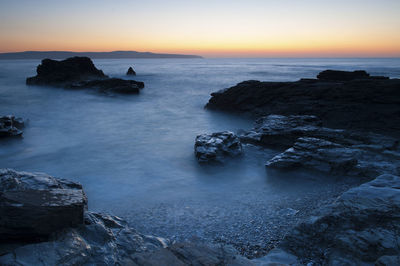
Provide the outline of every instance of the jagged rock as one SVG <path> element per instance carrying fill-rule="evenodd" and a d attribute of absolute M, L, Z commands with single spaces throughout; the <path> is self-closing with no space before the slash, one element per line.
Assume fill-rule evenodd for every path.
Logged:
<path fill-rule="evenodd" d="M 34 77 L 27 78 L 26 83 L 29 85 L 52 85 L 56 86 L 69 84 L 69 83 L 87 80 L 107 78 L 102 71 L 96 68 L 90 58 L 86 57 L 72 57 L 61 61 L 46 59 L 42 60 L 41 64 L 37 68 L 37 75 Z"/>
<path fill-rule="evenodd" d="M 41 64 L 37 67 L 37 76 L 33 77 L 27 78 L 26 83 L 29 85 L 47 85 L 59 87 L 78 89 L 92 88 L 104 92 L 113 92 L 127 94 L 135 94 L 139 93 L 140 89 L 144 88 L 144 83 L 132 80 L 125 80 L 117 78 L 109 78 L 100 70 L 96 68 L 90 58 L 86 57 L 73 57 L 65 60 L 59 61 L 48 59 L 44 59 Z"/>
<path fill-rule="evenodd" d="M 115 78 L 111 78 L 107 79 L 95 80 L 88 81 L 84 81 L 72 84 L 71 87 L 74 88 L 94 88 L 99 90 L 103 92 L 114 92 L 126 94 L 135 94 L 139 93 L 140 89 L 144 88 L 144 83 L 131 80 L 126 80 Z"/>
<path fill-rule="evenodd" d="M 10 137 L 21 136 L 24 132 L 21 130 L 24 126 L 24 122 L 22 118 L 18 118 L 12 115 L 6 115 L 8 116 L 4 116 L 0 117 L 0 138 L 5 137 Z"/>
<path fill-rule="evenodd" d="M 319 265 L 366 265 L 375 263 L 379 265 L 397 265 L 389 263 L 397 263 L 400 252 L 399 242 L 400 238 L 400 177 L 386 174 L 378 177 L 374 180 L 352 189 L 342 194 L 335 203 L 321 209 L 319 214 L 300 224 L 290 233 L 284 239 L 279 248 L 301 259 L 304 264 L 311 261 Z"/>
<path fill-rule="evenodd" d="M 129 68 L 126 74 L 127 75 L 131 75 L 135 76 L 136 74 L 136 72 L 132 69 L 134 68 L 130 67 Z"/>
<path fill-rule="evenodd" d="M 232 132 L 225 131 L 209 134 L 204 134 L 196 136 L 195 145 L 195 153 L 196 157 L 200 163 L 217 162 L 222 163 L 226 157 L 235 157 L 241 155 L 242 151 L 242 146 L 240 141 L 238 137 Z"/>
<path fill-rule="evenodd" d="M 400 79 L 386 79 L 375 77 L 340 82 L 314 79 L 305 79 L 294 82 L 263 82 L 251 80 L 239 83 L 235 86 L 212 93 L 206 108 L 223 110 L 238 113 L 251 113 L 258 116 L 271 114 L 290 115 L 314 115 L 320 118 L 325 127 L 364 130 L 396 136 L 400 136 Z"/>
<path fill-rule="evenodd" d="M 123 220 L 117 217 L 90 212 L 86 212 L 85 217 L 85 223 L 75 228 L 67 228 L 59 231 L 52 234 L 47 242 L 36 243 L 24 245 L 12 250 L 5 254 L 0 254 L 0 264 L 3 265 L 128 265 L 136 265 L 133 261 L 131 256 L 137 253 L 156 250 L 166 246 L 169 242 L 164 239 L 140 234 L 133 229 L 128 227 L 127 223 Z"/>
<path fill-rule="evenodd" d="M 321 72 L 317 75 L 318 80 L 333 81 L 348 81 L 358 79 L 366 79 L 370 78 L 370 76 L 367 72 L 363 70 L 352 71 L 344 71 L 330 70 L 326 70 Z"/>
<path fill-rule="evenodd" d="M 40 173 L 35 173 L 19 172 L 9 169 L 0 169 L 0 240 L 10 240 L 14 239 L 23 240 L 32 240 L 46 237 L 55 231 L 64 228 L 82 224 L 84 212 L 87 207 L 87 199 L 80 184 L 61 179 L 57 179 L 48 175 Z"/>

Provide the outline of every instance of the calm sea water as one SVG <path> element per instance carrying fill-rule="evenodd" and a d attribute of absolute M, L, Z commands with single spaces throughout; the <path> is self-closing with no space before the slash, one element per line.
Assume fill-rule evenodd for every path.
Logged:
<path fill-rule="evenodd" d="M 225 130 L 250 129 L 253 123 L 251 119 L 203 109 L 211 92 L 234 85 L 243 80 L 287 81 L 315 77 L 318 72 L 327 69 L 338 69 L 347 70 L 364 69 L 374 75 L 386 75 L 392 77 L 400 77 L 400 59 L 163 59 L 95 60 L 95 64 L 108 75 L 122 78 L 129 66 L 133 66 L 137 73 L 136 80 L 144 81 L 146 86 L 139 95 L 124 95 L 108 96 L 88 91 L 73 91 L 47 87 L 29 87 L 25 85 L 25 78 L 34 75 L 39 60 L 26 60 L 0 61 L 0 114 L 13 114 L 29 120 L 23 139 L 0 141 L 0 167 L 27 171 L 40 172 L 77 181 L 83 184 L 89 199 L 89 208 L 124 216 L 144 230 L 161 232 L 180 230 L 178 224 L 189 225 L 197 221 L 196 234 L 201 235 L 205 225 L 212 226 L 219 222 L 223 224 L 226 217 L 238 217 L 245 212 L 250 216 L 258 213 L 257 207 L 250 213 L 252 206 L 265 206 L 294 194 L 301 198 L 303 191 L 323 190 L 322 186 L 310 186 L 303 182 L 276 183 L 269 180 L 263 164 L 277 152 L 247 146 L 245 156 L 241 159 L 229 162 L 225 167 L 203 167 L 198 165 L 193 154 L 194 139 L 197 134 Z M 164 229 L 175 222 L 175 228 Z M 163 223 L 153 218 L 166 219 Z"/>

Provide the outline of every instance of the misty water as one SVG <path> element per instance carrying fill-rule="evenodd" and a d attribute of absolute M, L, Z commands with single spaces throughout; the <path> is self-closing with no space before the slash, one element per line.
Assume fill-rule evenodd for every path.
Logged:
<path fill-rule="evenodd" d="M 122 60 L 94 60 L 95 65 L 110 76 L 126 78 L 124 74 L 129 66 L 133 66 L 138 75 L 132 79 L 143 81 L 146 85 L 139 95 L 106 95 L 88 90 L 77 91 L 48 87 L 27 87 L 24 79 L 35 74 L 39 60 L 0 60 L 0 115 L 12 114 L 29 120 L 22 139 L 0 141 L 0 167 L 33 172 L 44 172 L 54 176 L 73 180 L 82 183 L 89 200 L 89 209 L 121 216 L 129 220 L 132 226 L 143 232 L 181 240 L 194 237 L 232 241 L 255 244 L 274 240 L 274 232 L 307 214 L 311 207 L 325 202 L 354 184 L 325 178 L 311 177 L 293 173 L 288 176 L 269 176 L 263 164 L 279 151 L 246 146 L 244 157 L 229 161 L 223 166 L 202 166 L 197 163 L 193 152 L 194 140 L 197 134 L 228 130 L 236 132 L 241 129 L 250 129 L 254 121 L 251 117 L 233 115 L 204 109 L 211 92 L 234 85 L 243 80 L 288 81 L 315 77 L 318 72 L 327 69 L 355 70 L 364 69 L 374 75 L 386 75 L 392 77 L 400 77 L 400 59 L 126 59 Z"/>

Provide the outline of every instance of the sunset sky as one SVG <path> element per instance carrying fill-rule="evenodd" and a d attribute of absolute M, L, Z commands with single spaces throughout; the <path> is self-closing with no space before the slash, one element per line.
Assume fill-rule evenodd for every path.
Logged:
<path fill-rule="evenodd" d="M 199 1 L 185 0 L 151 0 L 129 1 L 94 0 L 90 1 L 76 0 L 63 1 L 51 0 L 0 0 L 0 52 L 8 52 L 32 50 L 103 51 L 124 50 L 196 54 L 208 57 L 400 57 L 400 0 L 227 0 L 205 0 Z"/>

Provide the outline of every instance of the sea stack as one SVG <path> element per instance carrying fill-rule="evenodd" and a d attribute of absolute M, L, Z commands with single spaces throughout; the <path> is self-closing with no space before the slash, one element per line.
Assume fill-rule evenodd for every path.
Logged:
<path fill-rule="evenodd" d="M 136 74 L 136 72 L 132 69 L 134 68 L 130 67 L 129 68 L 126 74 L 126 75 L 130 75 L 135 76 Z"/>

